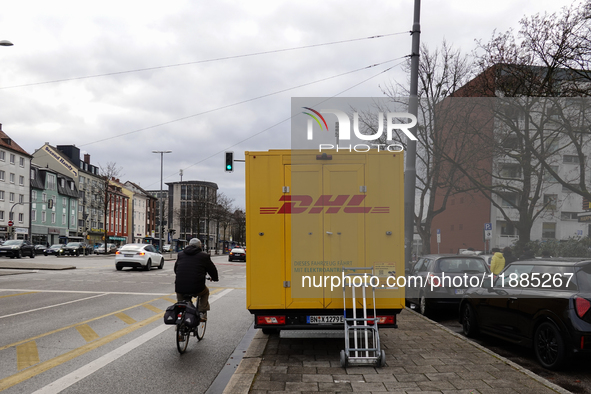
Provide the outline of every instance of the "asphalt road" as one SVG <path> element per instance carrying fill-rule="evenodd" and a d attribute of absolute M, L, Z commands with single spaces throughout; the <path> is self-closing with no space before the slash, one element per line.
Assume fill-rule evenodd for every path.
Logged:
<path fill-rule="evenodd" d="M 220 274 L 220 282 L 209 284 L 211 291 L 211 306 L 204 340 L 199 342 L 193 336 L 185 354 L 180 355 L 176 349 L 174 326 L 164 326 L 162 315 L 167 306 L 175 302 L 173 261 L 166 261 L 163 270 L 153 269 L 149 272 L 126 269 L 116 272 L 113 256 L 95 256 L 58 258 L 51 256 L 39 256 L 22 262 L 66 264 L 77 266 L 74 270 L 52 271 L 44 270 L 0 277 L 0 391 L 7 393 L 122 393 L 141 392 L 145 393 L 182 392 L 205 393 L 252 324 L 252 318 L 245 307 L 245 263 L 228 263 L 226 257 L 212 256 Z"/>
<path fill-rule="evenodd" d="M 573 358 L 569 364 L 560 371 L 552 371 L 541 367 L 536 358 L 533 349 L 526 348 L 517 346 L 491 336 L 481 335 L 477 338 L 473 339 L 477 343 L 510 360 L 546 379 L 574 393 L 591 394 L 591 370 L 589 367 L 591 364 L 591 356 L 581 356 Z M 454 310 L 446 310 L 431 318 L 433 320 L 455 332 L 462 334 L 462 328 L 458 320 L 458 312 Z"/>

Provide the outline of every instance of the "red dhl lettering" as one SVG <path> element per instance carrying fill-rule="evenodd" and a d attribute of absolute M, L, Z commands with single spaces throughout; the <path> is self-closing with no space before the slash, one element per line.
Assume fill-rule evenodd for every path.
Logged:
<path fill-rule="evenodd" d="M 347 213 L 389 213 L 389 207 L 366 207 L 361 205 L 367 195 L 322 195 L 314 202 L 313 196 L 305 195 L 282 195 L 278 200 L 284 202 L 281 207 L 260 207 L 260 214 L 298 214 L 307 212 L 309 214 L 316 214 L 324 212 L 331 214 L 342 212 Z"/>

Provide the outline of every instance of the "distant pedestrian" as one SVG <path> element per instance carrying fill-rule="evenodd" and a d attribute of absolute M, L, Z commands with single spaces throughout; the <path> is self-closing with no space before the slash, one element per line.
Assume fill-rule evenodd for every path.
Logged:
<path fill-rule="evenodd" d="M 505 260 L 503 254 L 501 253 L 499 248 L 494 248 L 490 251 L 494 254 L 491 260 L 491 264 L 490 268 L 493 274 L 497 275 L 504 269 L 505 265 Z"/>
<path fill-rule="evenodd" d="M 517 259 L 513 254 L 511 248 L 507 246 L 502 251 L 503 255 L 505 259 L 505 267 L 509 266 L 512 262 L 517 261 Z"/>

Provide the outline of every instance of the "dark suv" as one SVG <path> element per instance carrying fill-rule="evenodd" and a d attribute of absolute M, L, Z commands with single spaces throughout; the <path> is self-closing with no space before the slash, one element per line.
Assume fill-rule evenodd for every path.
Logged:
<path fill-rule="evenodd" d="M 82 242 L 69 242 L 62 250 L 64 255 L 77 256 L 90 254 L 87 246 L 86 243 Z"/>
<path fill-rule="evenodd" d="M 35 246 L 28 241 L 24 240 L 8 240 L 3 243 L 0 247 L 0 256 L 8 256 L 12 258 L 20 258 L 23 256 L 28 256 L 34 258 L 36 253 L 35 252 Z"/>
<path fill-rule="evenodd" d="M 480 332 L 488 334 L 516 344 L 534 348 L 536 356 L 541 365 L 549 369 L 556 369 L 563 365 L 572 354 L 579 353 L 591 353 L 591 261 L 572 261 L 557 259 L 549 260 L 528 260 L 514 262 L 503 270 L 493 283 L 485 282 L 483 287 L 468 290 L 464 296 L 460 305 L 460 320 L 465 335 L 471 337 Z"/>

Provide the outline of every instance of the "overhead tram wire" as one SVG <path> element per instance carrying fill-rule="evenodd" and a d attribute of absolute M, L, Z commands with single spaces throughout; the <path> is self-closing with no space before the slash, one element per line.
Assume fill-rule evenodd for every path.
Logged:
<path fill-rule="evenodd" d="M 150 71 L 168 68 L 207 63 L 211 62 L 243 58 L 269 54 L 285 52 L 318 47 L 368 40 L 395 36 L 410 33 L 407 31 L 402 32 L 392 33 L 387 34 L 344 40 L 318 44 L 314 44 L 296 47 L 257 52 L 246 54 L 230 56 L 176 64 L 150 67 L 130 70 L 107 73 L 76 77 L 47 81 L 0 87 L 0 90 L 11 89 L 15 88 L 36 86 L 41 85 L 80 80 L 119 75 L 139 72 Z"/>
<path fill-rule="evenodd" d="M 195 163 L 184 168 L 183 167 L 183 171 L 197 165 L 210 159 L 216 156 L 221 153 L 226 151 L 247 141 L 275 127 L 292 119 L 294 116 L 290 116 L 244 139 L 222 149 Z M 346 92 L 378 76 L 383 74 L 400 65 L 404 63 L 403 61 L 392 66 L 356 84 L 351 86 L 336 94 L 332 96 L 327 98 L 319 103 L 320 104 L 328 100 L 341 95 Z M 177 175 L 176 171 L 175 173 L 165 177 L 167 179 Z M 403 58 L 408 58 L 409 55 L 405 56 L 391 61 L 399 60 Z M 149 188 L 151 185 L 146 186 Z M 387 63 L 385 62 L 380 64 Z"/>
<path fill-rule="evenodd" d="M 372 68 L 408 57 L 409 56 L 405 56 L 374 64 L 325 78 L 295 86 L 241 101 L 201 112 L 183 117 L 138 129 L 124 133 L 79 145 L 81 147 L 107 141 L 140 132 L 174 123 L 207 114 L 239 105 L 292 90 L 307 86 L 339 77 Z"/>

